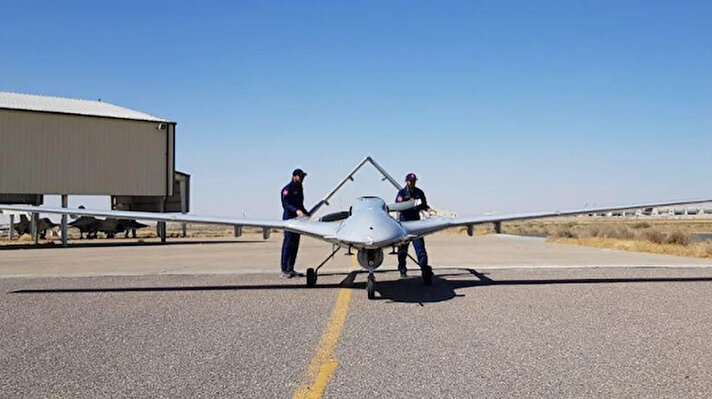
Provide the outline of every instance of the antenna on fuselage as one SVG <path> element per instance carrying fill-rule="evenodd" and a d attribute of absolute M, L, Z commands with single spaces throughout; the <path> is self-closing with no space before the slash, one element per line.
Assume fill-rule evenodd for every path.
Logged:
<path fill-rule="evenodd" d="M 342 180 L 339 183 L 327 196 L 310 209 L 309 214 L 313 215 L 324 205 L 329 205 L 329 200 L 349 181 L 354 181 L 354 176 L 365 164 L 370 163 L 383 177 L 382 181 L 388 180 L 398 191 L 401 188 L 397 181 L 383 168 L 374 160 L 369 156 L 367 156 Z"/>

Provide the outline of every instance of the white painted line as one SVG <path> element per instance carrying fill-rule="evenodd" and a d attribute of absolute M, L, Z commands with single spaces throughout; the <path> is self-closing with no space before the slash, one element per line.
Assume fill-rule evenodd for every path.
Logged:
<path fill-rule="evenodd" d="M 464 269 L 487 270 L 500 270 L 523 269 L 595 269 L 600 268 L 623 269 L 654 268 L 668 269 L 687 268 L 712 268 L 712 264 L 682 264 L 678 265 L 662 264 L 653 264 L 627 265 L 617 264 L 615 265 L 505 265 L 483 266 L 468 266 L 464 265 L 456 266 L 433 266 L 434 269 Z"/>
<path fill-rule="evenodd" d="M 149 272 L 90 273 L 42 274 L 20 274 L 0 275 L 0 279 L 60 278 L 112 277 L 129 277 L 150 276 L 154 277 L 171 276 L 200 276 L 223 275 L 262 275 L 278 277 L 279 271 L 272 272 L 261 269 L 237 269 L 235 270 L 197 271 L 193 270 L 179 271 Z M 467 265 L 447 265 L 433 266 L 433 270 L 460 270 L 471 269 L 479 271 L 486 270 L 523 270 L 540 269 L 544 270 L 569 269 L 642 269 L 646 268 L 669 269 L 712 269 L 712 264 L 684 264 L 678 265 L 660 264 L 623 265 L 502 265 L 489 266 Z M 340 273 L 346 274 L 355 270 L 346 267 L 325 269 L 321 274 Z M 378 272 L 397 272 L 396 268 L 379 268 Z M 417 273 L 419 269 L 410 267 L 409 271 Z"/>

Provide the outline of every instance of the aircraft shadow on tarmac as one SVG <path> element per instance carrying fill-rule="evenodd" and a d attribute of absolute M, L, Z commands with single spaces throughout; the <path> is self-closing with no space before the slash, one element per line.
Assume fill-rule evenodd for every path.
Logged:
<path fill-rule="evenodd" d="M 123 247 L 142 246 L 189 245 L 218 244 L 236 244 L 259 243 L 266 242 L 263 240 L 221 240 L 177 241 L 168 241 L 164 243 L 157 241 L 132 241 L 128 242 L 124 241 L 106 242 L 92 242 L 90 240 L 77 243 L 76 242 L 70 243 L 66 249 L 79 248 Z M 49 242 L 38 244 L 31 243 L 21 244 L 12 244 L 0 246 L 0 251 L 9 250 L 40 249 L 53 249 L 62 248 L 61 243 Z"/>
<path fill-rule="evenodd" d="M 377 300 L 402 303 L 432 303 L 445 301 L 466 295 L 457 291 L 476 287 L 499 286 L 526 286 L 549 285 L 640 283 L 672 283 L 695 282 L 712 282 L 712 277 L 649 277 L 601 278 L 532 279 L 520 279 L 494 280 L 474 269 L 466 268 L 452 268 L 452 272 L 444 273 L 444 269 L 439 269 L 432 286 L 424 286 L 420 276 L 397 280 L 379 280 L 376 285 Z M 114 293 L 149 292 L 164 292 L 266 290 L 303 290 L 347 288 L 365 290 L 366 281 L 355 281 L 358 275 L 364 271 L 354 271 L 349 273 L 324 273 L 319 276 L 346 276 L 340 283 L 319 283 L 314 287 L 307 287 L 301 283 L 226 285 L 176 286 L 148 287 L 106 287 L 84 288 L 27 289 L 9 291 L 10 294 Z"/>

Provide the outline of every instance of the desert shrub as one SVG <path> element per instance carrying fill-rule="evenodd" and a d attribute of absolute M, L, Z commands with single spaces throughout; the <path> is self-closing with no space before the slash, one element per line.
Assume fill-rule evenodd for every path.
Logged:
<path fill-rule="evenodd" d="M 651 227 L 651 225 L 647 222 L 637 222 L 630 226 L 634 229 L 646 229 Z"/>
<path fill-rule="evenodd" d="M 690 241 L 689 235 L 686 234 L 680 231 L 675 231 L 668 234 L 665 239 L 665 243 L 670 244 L 686 246 L 689 245 Z"/>
<path fill-rule="evenodd" d="M 593 226 L 588 226 L 582 231 L 581 236 L 583 237 L 590 238 L 594 238 L 599 236 L 601 231 L 600 227 L 595 225 L 591 225 Z"/>
<path fill-rule="evenodd" d="M 543 225 L 536 223 L 528 223 L 524 224 L 504 224 L 503 229 L 507 226 L 507 232 L 514 232 L 514 234 L 533 235 L 548 235 L 551 233 Z M 511 229 L 509 228 L 511 225 Z"/>
<path fill-rule="evenodd" d="M 576 238 L 576 236 L 572 230 L 568 228 L 562 227 L 561 227 L 554 232 L 553 236 L 557 238 Z"/>
<path fill-rule="evenodd" d="M 662 244 L 665 240 L 666 236 L 665 234 L 657 231 L 651 230 L 646 230 L 638 233 L 636 238 L 642 241 L 646 241 L 658 244 Z"/>
<path fill-rule="evenodd" d="M 598 236 L 603 238 L 618 239 L 633 239 L 635 235 L 631 229 L 626 226 L 601 226 Z"/>
<path fill-rule="evenodd" d="M 629 228 L 626 226 L 619 226 L 617 230 L 618 238 L 625 239 L 632 239 L 635 237 L 635 233 Z"/>
<path fill-rule="evenodd" d="M 606 238 L 615 238 L 615 229 L 613 226 L 605 225 L 600 227 L 599 233 L 599 237 Z"/>

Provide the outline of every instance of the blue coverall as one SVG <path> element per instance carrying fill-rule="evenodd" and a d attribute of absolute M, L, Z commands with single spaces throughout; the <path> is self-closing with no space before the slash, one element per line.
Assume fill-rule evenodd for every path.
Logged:
<path fill-rule="evenodd" d="M 283 212 L 282 219 L 285 220 L 297 217 L 297 209 L 306 214 L 308 213 L 304 207 L 304 196 L 301 184 L 292 181 L 283 188 L 281 192 L 281 201 L 283 208 Z M 281 260 L 281 268 L 282 272 L 290 272 L 294 270 L 300 239 L 300 235 L 292 232 L 285 231 L 282 247 Z"/>
<path fill-rule="evenodd" d="M 400 212 L 399 221 L 406 221 L 420 220 L 420 210 L 429 210 L 424 192 L 420 189 L 414 186 L 412 190 L 404 186 L 398 193 L 396 198 L 396 202 L 401 202 L 408 201 L 412 199 L 417 199 L 421 200 L 421 204 L 414 208 L 406 211 Z M 417 255 L 418 263 L 421 268 L 428 265 L 428 259 L 423 237 L 412 241 Z M 405 244 L 398 247 L 398 268 L 401 273 L 407 272 L 406 265 L 406 261 L 409 244 Z"/>

